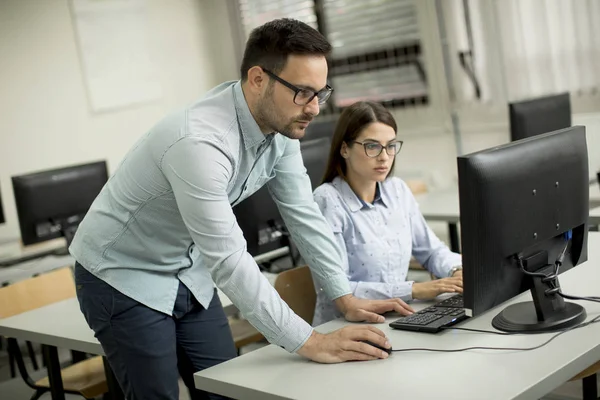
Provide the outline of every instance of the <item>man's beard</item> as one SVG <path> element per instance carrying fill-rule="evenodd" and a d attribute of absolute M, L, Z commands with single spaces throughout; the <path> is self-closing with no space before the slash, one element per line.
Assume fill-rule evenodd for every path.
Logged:
<path fill-rule="evenodd" d="M 291 139 L 299 139 L 304 136 L 304 132 L 294 133 L 293 126 L 297 121 L 312 121 L 313 116 L 309 115 L 303 113 L 293 118 L 286 123 L 281 123 L 275 110 L 276 108 L 271 96 L 268 95 L 259 101 L 258 106 L 257 118 L 260 125 L 266 127 L 272 132 L 277 132 Z"/>

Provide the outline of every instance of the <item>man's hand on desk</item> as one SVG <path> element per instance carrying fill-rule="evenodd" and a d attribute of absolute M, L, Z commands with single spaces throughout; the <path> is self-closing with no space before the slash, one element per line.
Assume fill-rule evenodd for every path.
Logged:
<path fill-rule="evenodd" d="M 353 295 L 346 295 L 335 299 L 336 306 L 344 315 L 346 320 L 356 322 L 364 322 L 380 323 L 386 320 L 381 314 L 394 311 L 402 315 L 410 315 L 415 311 L 402 300 L 397 298 L 385 300 L 371 300 L 354 297 Z"/>
<path fill-rule="evenodd" d="M 388 358 L 388 353 L 360 341 L 368 341 L 386 348 L 392 347 L 382 331 L 374 327 L 366 325 L 359 325 L 357 326 L 348 326 L 327 334 L 322 334 L 314 331 L 306 343 L 299 349 L 297 353 L 316 362 L 323 363 L 337 363 L 356 360 L 363 361 Z"/>
<path fill-rule="evenodd" d="M 413 283 L 412 290 L 412 297 L 415 299 L 419 299 L 423 300 L 432 299 L 441 294 L 446 293 L 462 293 L 463 289 L 462 272 L 458 271 L 456 271 L 452 277 L 440 279 L 419 283 Z M 460 272 L 460 275 L 457 274 Z"/>

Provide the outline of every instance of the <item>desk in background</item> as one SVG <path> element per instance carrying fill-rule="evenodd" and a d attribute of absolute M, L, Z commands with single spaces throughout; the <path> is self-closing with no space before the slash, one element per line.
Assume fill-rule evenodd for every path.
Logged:
<path fill-rule="evenodd" d="M 542 348 L 530 351 L 502 351 L 482 350 L 453 353 L 418 352 L 394 353 L 386 360 L 325 365 L 311 362 L 271 345 L 209 369 L 195 374 L 195 387 L 235 398 L 248 399 L 326 399 L 337 398 L 349 400 L 375 397 L 385 399 L 399 398 L 416 399 L 422 398 L 451 399 L 527 399 L 540 398 L 600 359 L 600 322 L 581 329 L 577 329 L 560 336 Z M 377 325 L 389 338 L 395 349 L 416 347 L 450 349 L 474 346 L 495 347 L 532 347 L 540 344 L 555 334 L 515 335 L 506 336 L 460 331 L 444 331 L 438 334 L 430 334 L 393 330 L 386 324 L 399 317 L 390 317 L 385 324 Z M 588 246 L 589 258 L 587 262 L 560 275 L 561 286 L 566 293 L 577 295 L 600 295 L 597 283 L 600 278 L 600 233 L 590 233 Z M 460 327 L 492 330 L 491 319 L 509 303 L 531 300 L 531 292 L 527 292 L 478 317 L 463 322 Z M 580 302 L 587 310 L 588 320 L 600 314 L 600 303 Z M 316 328 L 323 333 L 350 324 L 342 320 L 336 320 Z M 425 307 L 427 303 L 413 303 L 416 310 Z"/>
<path fill-rule="evenodd" d="M 420 210 L 424 217 L 428 221 L 438 221 L 448 223 L 450 246 L 451 251 L 460 252 L 460 243 L 458 227 L 460 220 L 460 207 L 458 186 L 451 186 L 451 187 L 426 193 L 420 194 L 415 197 L 419 205 Z M 596 209 L 590 212 L 590 217 L 592 217 L 592 212 L 596 213 L 596 215 L 600 214 L 600 186 L 597 182 L 593 182 L 590 186 L 589 190 L 590 200 L 590 209 Z M 594 223 L 591 218 L 590 223 Z M 600 224 L 597 220 L 595 224 Z"/>
<path fill-rule="evenodd" d="M 590 209 L 589 221 L 590 225 L 594 225 L 599 226 L 600 224 L 600 206 L 599 206 L 595 208 L 591 210 Z"/>
<path fill-rule="evenodd" d="M 453 185 L 452 187 L 436 191 L 425 193 L 415 196 L 421 212 L 427 221 L 439 221 L 448 223 L 450 245 L 450 249 L 455 252 L 460 253 L 460 244 L 458 228 L 458 224 L 460 221 L 460 213 L 458 187 Z"/>
<path fill-rule="evenodd" d="M 594 181 L 590 186 L 590 208 L 593 208 L 600 207 L 600 185 L 598 182 Z"/>

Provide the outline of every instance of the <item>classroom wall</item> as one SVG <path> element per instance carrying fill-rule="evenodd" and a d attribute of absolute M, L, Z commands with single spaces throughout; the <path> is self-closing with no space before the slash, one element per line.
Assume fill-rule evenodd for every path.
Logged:
<path fill-rule="evenodd" d="M 10 177 L 14 175 L 101 159 L 107 160 L 112 172 L 134 141 L 166 113 L 175 108 L 190 102 L 216 84 L 228 73 L 227 64 L 218 57 L 227 57 L 227 50 L 218 54 L 214 63 L 216 49 L 221 42 L 213 37 L 216 24 L 211 17 L 213 12 L 223 12 L 220 2 L 209 0 L 153 0 L 146 3 L 151 31 L 149 48 L 163 91 L 163 98 L 157 101 L 116 111 L 97 114 L 90 111 L 78 55 L 68 0 L 1 0 L 0 8 L 0 185 L 7 223 L 0 226 L 0 241 L 20 236 L 18 226 Z M 218 32 L 228 32 L 227 21 L 221 20 Z"/>

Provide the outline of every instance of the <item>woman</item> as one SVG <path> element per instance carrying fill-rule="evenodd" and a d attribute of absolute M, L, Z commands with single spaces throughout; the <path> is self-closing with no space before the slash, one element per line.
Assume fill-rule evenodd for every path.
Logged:
<path fill-rule="evenodd" d="M 323 183 L 314 191 L 314 198 L 334 232 L 344 261 L 344 267 L 355 296 L 374 299 L 400 298 L 406 301 L 414 299 L 431 299 L 442 293 L 462 293 L 461 255 L 452 252 L 436 236 L 427 225 L 410 190 L 401 179 L 389 176 L 394 166 L 395 157 L 401 149 L 402 142 L 396 139 L 397 130 L 395 121 L 391 114 L 380 104 L 369 102 L 358 102 L 343 110 L 336 127 Z M 340 316 L 333 303 L 319 290 L 313 324 L 318 325 Z M 433 274 L 441 279 L 420 283 L 405 280 L 411 255 Z"/>

